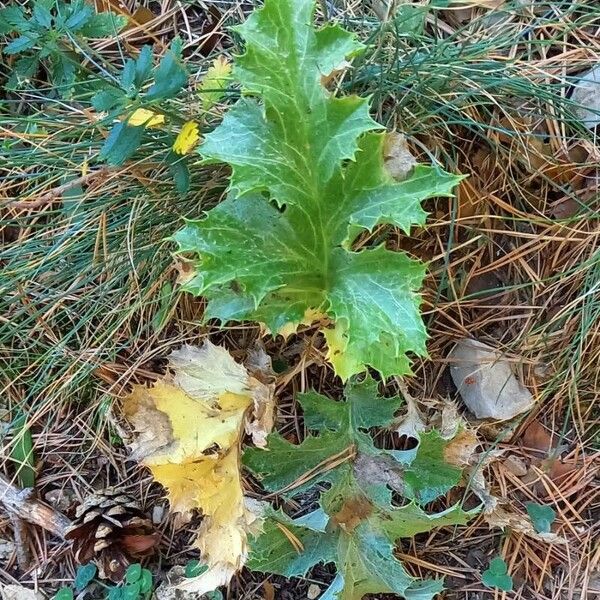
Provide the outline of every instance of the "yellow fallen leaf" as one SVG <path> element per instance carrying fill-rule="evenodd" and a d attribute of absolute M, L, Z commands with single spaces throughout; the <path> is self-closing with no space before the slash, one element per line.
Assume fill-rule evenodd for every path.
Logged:
<path fill-rule="evenodd" d="M 194 147 L 200 139 L 199 132 L 199 127 L 197 123 L 193 121 L 189 121 L 184 124 L 173 145 L 174 152 L 183 155 L 188 154 Z"/>
<path fill-rule="evenodd" d="M 225 349 L 206 342 L 201 348 L 185 346 L 170 355 L 168 375 L 149 388 L 137 384 L 123 403 L 123 413 L 137 435 L 130 445 L 132 457 L 149 468 L 155 479 L 167 489 L 171 509 L 185 521 L 196 508 L 205 515 L 196 542 L 203 560 L 210 568 L 199 577 L 185 584 L 200 595 L 228 582 L 246 561 L 249 526 L 256 517 L 246 507 L 239 467 L 241 438 L 245 430 L 260 444 L 264 444 L 267 432 L 264 427 L 272 427 L 273 384 L 265 384 L 252 377 L 243 366 L 236 363 Z"/>
<path fill-rule="evenodd" d="M 227 81 L 232 71 L 232 64 L 224 57 L 218 57 L 212 63 L 202 81 L 198 84 L 197 89 L 200 93 L 200 96 L 204 110 L 209 110 L 222 98 L 227 85 Z"/>
<path fill-rule="evenodd" d="M 131 116 L 127 120 L 127 124 L 133 126 L 144 126 L 147 128 L 157 127 L 165 123 L 165 119 L 164 115 L 159 114 L 147 109 L 139 108 L 133 112 Z"/>

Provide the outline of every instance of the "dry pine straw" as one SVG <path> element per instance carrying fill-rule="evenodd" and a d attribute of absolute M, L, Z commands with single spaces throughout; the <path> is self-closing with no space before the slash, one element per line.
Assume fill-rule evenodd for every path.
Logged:
<path fill-rule="evenodd" d="M 519 120 L 499 105 L 495 116 L 505 133 L 485 129 L 489 145 L 462 129 L 436 130 L 423 141 L 432 150 L 446 150 L 460 140 L 458 170 L 471 175 L 461 186 L 457 201 L 438 201 L 427 207 L 432 212 L 428 228 L 409 240 L 399 237 L 389 243 L 432 262 L 424 296 L 431 358 L 417 362 L 409 388 L 425 410 L 457 396 L 449 380 L 445 358 L 455 339 L 469 335 L 503 349 L 512 357 L 524 381 L 540 401 L 501 448 L 530 467 L 526 477 L 515 475 L 500 459 L 487 472 L 495 495 L 508 499 L 512 510 L 523 513 L 526 500 L 552 505 L 557 511 L 557 531 L 568 539 L 568 545 L 547 545 L 521 534 L 491 531 L 481 518 L 464 527 L 443 529 L 402 544 L 398 553 L 411 572 L 418 576 L 445 575 L 451 588 L 447 597 L 468 598 L 474 593 L 495 594 L 482 586 L 477 576 L 497 552 L 505 558 L 518 586 L 510 598 L 585 598 L 585 590 L 598 568 L 598 518 L 600 511 L 598 480 L 598 406 L 600 362 L 600 319 L 589 321 L 597 299 L 600 268 L 584 266 L 600 253 L 600 227 L 589 215 L 572 216 L 573 200 L 563 192 L 567 184 L 595 209 L 597 149 L 586 141 L 569 141 L 550 108 L 543 120 Z M 68 513 L 93 489 L 113 484 L 140 498 L 147 508 L 166 507 L 158 488 L 150 485 L 149 476 L 127 460 L 127 453 L 115 440 L 103 410 L 70 402 L 57 407 L 42 406 L 31 418 L 39 470 L 38 490 L 59 498 Z M 250 325 L 227 327 L 224 332 L 196 326 L 203 304 L 188 297 L 180 297 L 164 335 L 141 339 L 116 363 L 103 365 L 95 385 L 112 395 L 130 380 L 146 380 L 161 369 L 161 359 L 181 342 L 200 343 L 207 335 L 224 344 L 241 360 L 260 332 Z M 288 340 L 266 340 L 268 353 L 289 365 L 279 380 L 279 429 L 290 438 L 302 439 L 304 428 L 293 395 L 312 387 L 329 394 L 340 394 L 340 385 L 325 362 L 323 342 L 310 327 Z M 73 577 L 75 566 L 66 545 L 29 526 L 31 552 L 40 569 L 17 577 L 12 561 L 0 568 L 0 577 L 7 582 L 35 583 L 48 590 Z M 165 2 L 157 19 L 127 32 L 125 40 L 134 48 L 149 37 L 162 46 L 177 30 L 195 43 L 209 38 L 211 33 L 199 34 L 192 15 L 173 3 Z M 522 65 L 523 73 L 561 75 L 579 61 L 593 59 L 597 51 L 586 32 L 575 32 L 567 46 L 553 46 L 553 53 Z M 193 531 L 176 532 L 169 518 L 162 521 L 161 565 L 183 563 L 192 555 L 187 548 Z M 262 578 L 243 573 L 231 586 L 230 598 L 265 598 Z M 278 597 L 305 597 L 307 583 L 286 584 L 275 577 Z M 566 447 L 560 464 L 543 461 L 557 444 Z M 436 25 L 446 31 L 456 28 L 456 15 L 449 13 Z M 466 107 L 469 119 L 489 125 L 475 107 Z M 10 537 L 10 522 L 2 515 L 0 522 L 1 537 Z M 358 2 L 346 3 L 349 16 L 357 16 L 363 9 Z M 332 574 L 319 568 L 312 576 L 321 582 Z M 533 132 L 549 134 L 548 142 L 541 147 Z M 140 325 L 122 328 L 124 336 L 133 336 Z M 229 8 L 236 18 L 242 17 L 239 5 Z M 493 447 L 496 440 L 482 440 L 483 447 Z M 133 11 L 133 2 L 123 4 Z"/>

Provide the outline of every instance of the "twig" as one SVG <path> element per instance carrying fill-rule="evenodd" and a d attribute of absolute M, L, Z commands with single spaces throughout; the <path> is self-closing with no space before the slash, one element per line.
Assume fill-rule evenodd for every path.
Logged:
<path fill-rule="evenodd" d="M 78 186 L 88 183 L 94 178 L 109 174 L 109 169 L 105 167 L 98 170 L 76 178 L 45 193 L 35 200 L 30 200 L 10 201 L 5 206 L 9 208 L 25 209 L 43 206 L 56 200 L 66 192 Z"/>
<path fill-rule="evenodd" d="M 24 572 L 28 570 L 31 564 L 31 556 L 28 544 L 27 525 L 24 520 L 20 518 L 16 513 L 11 513 L 10 518 L 13 528 L 13 534 L 16 551 L 18 565 L 21 571 Z"/>
<path fill-rule="evenodd" d="M 0 501 L 10 513 L 14 514 L 26 521 L 37 525 L 59 537 L 64 539 L 65 532 L 71 524 L 71 521 L 64 515 L 34 497 L 32 490 L 19 488 L 10 483 L 7 479 L 0 475 Z"/>

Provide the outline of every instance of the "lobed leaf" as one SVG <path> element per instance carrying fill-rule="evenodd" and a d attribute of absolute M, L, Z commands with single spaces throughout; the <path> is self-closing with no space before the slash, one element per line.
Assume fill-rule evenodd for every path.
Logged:
<path fill-rule="evenodd" d="M 398 538 L 413 536 L 440 526 L 466 523 L 471 515 L 457 506 L 436 514 L 428 514 L 414 502 L 399 507 L 393 501 L 392 491 L 428 501 L 444 493 L 457 482 L 461 470 L 446 464 L 443 455 L 444 441 L 436 434 L 422 434 L 417 451 L 400 463 L 392 451 L 377 448 L 369 432 L 372 427 L 390 426 L 401 403 L 400 398 L 379 398 L 376 383 L 368 377 L 362 384 L 347 384 L 344 401 L 337 402 L 315 393 L 302 394 L 299 399 L 304 415 L 304 423 L 310 432 L 301 444 L 292 444 L 277 433 L 269 435 L 266 450 L 248 448 L 242 459 L 267 490 L 289 496 L 308 489 L 318 483 L 326 482 L 330 485 L 319 497 L 320 508 L 304 517 L 294 520 L 280 511 L 268 510 L 260 532 L 251 539 L 248 568 L 287 576 L 305 576 L 310 568 L 319 563 L 335 563 L 338 575 L 323 597 L 333 599 L 358 600 L 366 594 L 395 593 L 410 598 L 429 599 L 443 587 L 441 581 L 420 582 L 409 575 L 393 554 Z M 422 469 L 426 473 L 415 476 Z"/>
<path fill-rule="evenodd" d="M 254 12 L 237 30 L 247 43 L 245 53 L 236 60 L 232 77 L 244 88 L 244 96 L 226 115 L 220 126 L 206 136 L 199 150 L 206 163 L 226 162 L 232 167 L 229 198 L 198 220 L 189 222 L 175 237 L 181 251 L 197 255 L 197 275 L 184 286 L 190 292 L 207 297 L 206 319 L 262 321 L 272 332 L 288 332 L 301 323 L 326 316 L 334 327 L 324 330 L 329 347 L 328 356 L 338 374 L 345 379 L 370 365 L 385 376 L 410 373 L 409 353 L 425 355 L 426 332 L 419 312 L 419 291 L 426 267 L 402 252 L 392 252 L 381 246 L 354 252 L 354 243 L 360 234 L 382 225 L 393 225 L 408 233 L 413 225 L 424 225 L 426 215 L 420 203 L 431 196 L 449 195 L 460 178 L 426 166 L 418 166 L 408 180 L 398 183 L 385 171 L 383 157 L 384 134 L 373 132 L 381 128 L 369 115 L 368 99 L 355 96 L 334 97 L 320 81 L 361 48 L 352 35 L 335 25 L 316 30 L 312 24 L 314 0 L 266 0 L 263 8 Z"/>

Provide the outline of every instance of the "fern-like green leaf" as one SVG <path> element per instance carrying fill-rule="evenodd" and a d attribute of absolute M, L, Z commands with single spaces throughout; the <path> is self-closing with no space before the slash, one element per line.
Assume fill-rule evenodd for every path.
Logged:
<path fill-rule="evenodd" d="M 382 224 L 393 225 L 408 233 L 413 225 L 424 225 L 426 215 L 420 204 L 427 197 L 449 195 L 460 178 L 420 164 L 409 179 L 398 183 L 385 171 L 383 160 L 384 134 L 373 132 L 381 127 L 369 116 L 368 100 L 357 96 L 337 97 L 328 92 L 320 80 L 361 48 L 352 35 L 335 25 L 316 30 L 312 24 L 314 0 L 266 0 L 263 8 L 254 12 L 237 30 L 246 42 L 246 52 L 237 59 L 232 77 L 240 83 L 245 95 L 227 114 L 220 126 L 206 137 L 199 150 L 206 162 L 227 162 L 232 168 L 229 198 L 197 221 L 190 221 L 175 237 L 181 251 L 197 255 L 197 274 L 185 288 L 208 299 L 206 318 L 262 321 L 274 332 L 281 332 L 318 317 L 327 317 L 332 325 L 325 330 L 329 348 L 328 357 L 342 379 L 371 366 L 385 376 L 410 373 L 409 353 L 424 355 L 426 335 L 419 308 L 419 290 L 425 271 L 425 266 L 403 253 L 386 250 L 383 245 L 354 252 L 353 243 L 360 233 Z"/>

